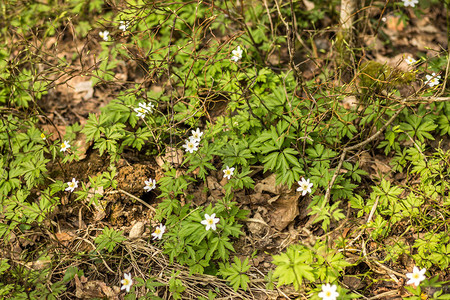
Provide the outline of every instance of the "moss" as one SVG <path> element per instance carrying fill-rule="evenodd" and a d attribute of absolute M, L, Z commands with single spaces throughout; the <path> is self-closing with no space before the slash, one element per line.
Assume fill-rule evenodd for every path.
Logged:
<path fill-rule="evenodd" d="M 414 72 L 405 72 L 374 61 L 369 61 L 361 65 L 359 74 L 360 82 L 360 86 L 369 89 L 386 89 L 390 87 L 394 87 L 399 85 L 408 84 L 416 80 L 416 76 Z"/>

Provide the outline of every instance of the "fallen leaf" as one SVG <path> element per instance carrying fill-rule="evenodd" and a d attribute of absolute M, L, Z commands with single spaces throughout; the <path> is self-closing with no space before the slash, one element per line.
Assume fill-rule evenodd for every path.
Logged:
<path fill-rule="evenodd" d="M 298 200 L 301 194 L 294 192 L 290 194 L 281 194 L 277 197 L 276 201 L 272 203 L 272 210 L 268 213 L 270 213 L 270 220 L 271 218 L 270 224 L 280 231 L 287 227 L 299 214 L 298 204 Z"/>
<path fill-rule="evenodd" d="M 59 242 L 61 242 L 63 245 L 67 246 L 72 239 L 73 241 L 74 236 L 71 233 L 67 232 L 59 232 L 55 234 L 55 236 Z"/>
<path fill-rule="evenodd" d="M 390 15 L 389 14 L 386 18 L 386 25 L 388 29 L 395 32 L 402 31 L 404 31 L 403 30 L 405 26 L 403 21 L 401 21 L 400 16 Z"/>
<path fill-rule="evenodd" d="M 104 282 L 96 280 L 92 281 L 87 281 L 87 277 L 82 276 L 81 280 L 76 273 L 74 278 L 76 287 L 75 296 L 80 299 L 104 298 L 113 299 L 113 300 L 118 299 L 118 294 L 111 287 L 107 286 Z"/>
<path fill-rule="evenodd" d="M 74 89 L 76 93 L 85 92 L 87 92 L 81 97 L 85 100 L 91 99 L 93 96 L 94 90 L 91 81 L 82 81 L 80 82 L 79 82 L 74 85 Z"/>

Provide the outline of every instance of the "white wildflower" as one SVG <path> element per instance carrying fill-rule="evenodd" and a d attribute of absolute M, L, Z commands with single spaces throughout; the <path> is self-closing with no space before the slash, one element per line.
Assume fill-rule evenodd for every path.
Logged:
<path fill-rule="evenodd" d="M 191 131 L 192 133 L 191 139 L 195 141 L 200 142 L 201 138 L 203 134 L 203 131 L 202 133 L 198 127 L 195 131 L 193 130 Z"/>
<path fill-rule="evenodd" d="M 154 107 L 153 104 L 149 103 L 150 104 L 142 103 L 143 102 L 139 103 L 138 108 L 134 108 L 134 110 L 137 114 L 137 117 L 144 118 L 145 118 L 146 114 L 148 114 L 152 113 Z"/>
<path fill-rule="evenodd" d="M 327 283 L 327 284 L 322 285 L 322 292 L 321 292 L 317 295 L 324 300 L 336 300 L 339 295 L 339 294 L 337 291 L 336 293 L 337 287 L 336 285 L 329 286 L 331 285 Z"/>
<path fill-rule="evenodd" d="M 61 144 L 60 152 L 64 152 L 71 147 L 68 141 L 65 141 L 62 143 Z"/>
<path fill-rule="evenodd" d="M 125 273 L 124 275 L 124 279 L 120 281 L 122 285 L 121 290 L 126 290 L 126 292 L 129 292 L 131 287 L 133 283 L 132 278 L 131 280 L 131 275 L 130 273 L 128 274 Z"/>
<path fill-rule="evenodd" d="M 128 23 L 124 21 L 119 21 L 119 25 L 120 24 L 118 28 L 123 31 L 126 31 L 128 28 Z"/>
<path fill-rule="evenodd" d="M 181 147 L 184 147 L 186 151 L 186 152 L 193 153 L 193 152 L 198 150 L 199 142 L 190 138 L 189 140 L 185 140 L 186 144 L 185 144 Z"/>
<path fill-rule="evenodd" d="M 412 65 L 416 63 L 418 61 L 416 60 L 410 56 L 408 56 L 405 60 L 405 61 L 408 65 Z"/>
<path fill-rule="evenodd" d="M 240 47 L 239 45 L 235 50 L 232 51 L 232 55 L 231 60 L 237 62 L 242 58 L 242 55 L 243 51 Z"/>
<path fill-rule="evenodd" d="M 415 7 L 416 4 L 418 4 L 418 0 L 403 0 L 403 3 L 405 7 L 412 6 L 410 7 Z"/>
<path fill-rule="evenodd" d="M 78 182 L 74 177 L 71 182 L 67 182 L 68 186 L 65 190 L 66 191 L 73 192 L 78 186 Z"/>
<path fill-rule="evenodd" d="M 149 180 L 144 182 L 145 184 L 144 189 L 147 193 L 148 192 L 156 188 L 156 180 L 155 180 L 151 178 L 149 178 Z"/>
<path fill-rule="evenodd" d="M 432 75 L 426 75 L 426 80 L 425 84 L 427 84 L 431 87 L 433 87 L 439 84 L 439 79 L 441 79 L 441 77 L 440 75 L 436 75 L 436 73 L 432 73 Z"/>
<path fill-rule="evenodd" d="M 303 177 L 301 180 L 302 181 L 298 181 L 299 187 L 298 186 L 297 191 L 301 191 L 302 192 L 302 196 L 304 196 L 308 193 L 311 193 L 312 191 L 311 189 L 313 185 L 314 184 L 310 182 L 308 178 L 306 181 Z"/>
<path fill-rule="evenodd" d="M 165 225 L 160 224 L 160 225 L 156 227 L 155 231 L 152 233 L 153 239 L 153 240 L 157 239 L 161 239 L 163 234 L 164 234 L 166 228 Z"/>
<path fill-rule="evenodd" d="M 106 30 L 104 31 L 99 32 L 99 36 L 105 41 L 108 41 L 109 39 L 109 33 L 110 35 L 109 31 Z"/>
<path fill-rule="evenodd" d="M 410 280 L 405 284 L 414 284 L 416 287 L 419 286 L 420 282 L 421 282 L 427 278 L 425 276 L 426 268 L 424 268 L 421 270 L 416 266 L 413 267 L 413 272 L 411 273 L 407 273 L 406 276 Z"/>
<path fill-rule="evenodd" d="M 230 179 L 231 177 L 234 173 L 235 168 L 234 167 L 230 168 L 227 165 L 224 171 L 223 169 L 224 174 L 224 178 Z"/>
<path fill-rule="evenodd" d="M 216 225 L 219 221 L 219 218 L 215 218 L 215 213 L 214 213 L 210 216 L 207 214 L 203 215 L 205 216 L 205 220 L 201 221 L 201 225 L 202 224 L 206 226 L 206 231 L 210 230 L 208 229 L 216 230 Z"/>

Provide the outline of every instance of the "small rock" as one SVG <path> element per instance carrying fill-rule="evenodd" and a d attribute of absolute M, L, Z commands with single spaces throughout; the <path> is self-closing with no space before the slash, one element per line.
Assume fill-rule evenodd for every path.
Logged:
<path fill-rule="evenodd" d="M 144 222 L 139 221 L 134 224 L 130 231 L 129 236 L 130 239 L 136 239 L 142 236 L 142 235 L 144 231 Z"/>

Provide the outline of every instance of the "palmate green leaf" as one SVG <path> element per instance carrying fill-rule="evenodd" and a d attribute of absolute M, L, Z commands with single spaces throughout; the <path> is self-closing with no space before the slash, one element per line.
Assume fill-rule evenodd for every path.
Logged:
<path fill-rule="evenodd" d="M 310 266 L 311 262 L 311 256 L 294 245 L 289 247 L 286 252 L 279 255 L 273 256 L 273 264 L 277 265 L 277 266 L 273 274 L 273 278 L 278 279 L 278 286 L 285 285 L 293 284 L 295 289 L 299 290 L 301 286 L 304 279 L 314 281 L 315 279 L 314 269 Z"/>
<path fill-rule="evenodd" d="M 97 116 L 91 113 L 90 112 L 88 122 L 87 120 L 85 127 L 80 131 L 86 135 L 86 141 L 95 140 L 97 140 L 104 131 L 105 129 L 106 124 L 108 120 L 108 116 L 105 114 L 101 114 Z"/>
<path fill-rule="evenodd" d="M 275 170 L 277 166 L 277 161 L 279 153 L 280 152 L 272 152 L 263 159 L 262 161 L 264 164 L 264 172 L 266 172 L 268 170 Z"/>
<path fill-rule="evenodd" d="M 248 287 L 248 284 L 250 281 L 249 277 L 245 273 L 249 270 L 250 266 L 248 263 L 248 257 L 242 263 L 239 258 L 235 256 L 234 259 L 234 263 L 231 264 L 231 266 L 221 263 L 219 263 L 220 268 L 218 274 L 225 278 L 225 279 L 229 281 L 234 290 L 236 291 L 240 288 L 246 291 Z"/>
<path fill-rule="evenodd" d="M 299 168 L 295 167 L 294 168 L 285 170 L 286 169 L 281 169 L 280 172 L 277 172 L 276 180 L 276 184 L 285 184 L 290 188 L 299 178 Z"/>
<path fill-rule="evenodd" d="M 106 226 L 103 230 L 102 234 L 101 234 L 95 238 L 95 242 L 97 245 L 97 250 L 100 251 L 104 249 L 105 249 L 109 252 L 113 252 L 112 251 L 115 247 L 117 243 L 120 243 L 127 239 L 123 236 L 123 231 L 117 231 L 113 228 L 110 228 Z"/>
<path fill-rule="evenodd" d="M 333 199 L 348 199 L 352 197 L 353 195 L 353 190 L 359 186 L 355 184 L 352 184 L 349 179 L 345 179 L 341 176 L 338 176 L 338 178 L 333 186 L 332 191 Z"/>
<path fill-rule="evenodd" d="M 125 138 L 123 142 L 123 145 L 127 146 L 131 146 L 136 149 L 140 151 L 147 140 L 152 136 L 150 132 L 141 127 L 136 130 L 136 132 L 128 132 L 128 130 L 125 134 Z"/>
<path fill-rule="evenodd" d="M 223 165 L 234 166 L 238 164 L 245 166 L 249 164 L 247 160 L 251 159 L 254 157 L 250 149 L 247 141 L 243 140 L 238 143 L 232 144 L 228 143 L 224 145 L 224 148 L 217 151 L 220 155 L 224 156 L 223 161 Z M 267 151 L 267 149 L 263 150 Z"/>
<path fill-rule="evenodd" d="M 22 173 L 26 182 L 28 188 L 32 187 L 36 184 L 43 182 L 43 178 L 40 174 L 45 174 L 47 171 L 46 165 L 50 160 L 44 158 L 42 150 L 40 153 L 36 153 L 36 155 L 32 156 L 30 161 L 25 162 L 22 166 Z"/>
<path fill-rule="evenodd" d="M 289 169 L 289 165 L 287 160 L 284 154 L 284 153 L 280 152 L 277 158 L 276 169 L 287 170 Z"/>
<path fill-rule="evenodd" d="M 216 259 L 220 258 L 222 261 L 226 261 L 228 259 L 230 251 L 235 252 L 235 251 L 232 245 L 229 240 L 229 238 L 225 236 L 221 236 L 218 240 L 217 246 L 217 250 L 218 250 L 215 256 L 213 257 Z"/>
<path fill-rule="evenodd" d="M 299 161 L 299 159 L 294 155 L 298 155 L 298 152 L 295 150 L 291 148 L 287 148 L 283 150 L 283 154 L 288 162 L 293 166 L 298 166 L 296 167 L 302 168 L 302 166 Z"/>
<path fill-rule="evenodd" d="M 438 121 L 437 119 L 438 126 L 439 124 L 440 134 L 442 135 L 446 134 L 450 134 L 450 115 L 448 114 L 442 114 L 444 115 L 440 115 Z"/>
<path fill-rule="evenodd" d="M 431 118 L 427 118 L 410 114 L 412 115 L 406 115 L 405 118 L 407 122 L 400 123 L 400 129 L 406 132 L 412 138 L 416 137 L 419 141 L 423 142 L 427 139 L 434 140 L 434 137 L 429 133 L 436 129 L 438 125 L 434 124 L 433 120 Z"/>

